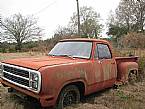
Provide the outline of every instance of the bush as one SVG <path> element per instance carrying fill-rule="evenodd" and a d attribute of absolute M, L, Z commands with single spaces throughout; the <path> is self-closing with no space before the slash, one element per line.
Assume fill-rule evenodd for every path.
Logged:
<path fill-rule="evenodd" d="M 139 68 L 138 81 L 142 81 L 143 79 L 144 77 L 145 79 L 145 57 L 140 57 L 138 64 L 139 64 Z"/>
<path fill-rule="evenodd" d="M 145 48 L 145 34 L 141 33 L 132 32 L 128 33 L 128 34 L 121 38 L 120 42 L 124 48 Z"/>

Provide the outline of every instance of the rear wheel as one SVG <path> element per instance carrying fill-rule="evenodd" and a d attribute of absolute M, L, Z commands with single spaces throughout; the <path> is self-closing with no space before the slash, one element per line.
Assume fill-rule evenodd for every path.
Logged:
<path fill-rule="evenodd" d="M 130 72 L 128 76 L 128 79 L 129 83 L 135 83 L 137 80 L 137 71 L 134 70 Z"/>
<path fill-rule="evenodd" d="M 65 107 L 73 105 L 71 104 L 76 104 L 80 102 L 80 93 L 78 88 L 74 85 L 70 85 L 70 86 L 65 87 L 61 92 L 59 96 L 58 101 L 56 107 L 56 109 L 63 109 Z"/>

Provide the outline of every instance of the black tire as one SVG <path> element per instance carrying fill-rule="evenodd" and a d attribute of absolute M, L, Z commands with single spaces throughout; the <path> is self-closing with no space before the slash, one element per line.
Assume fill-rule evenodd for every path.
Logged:
<path fill-rule="evenodd" d="M 133 71 L 129 73 L 128 78 L 129 83 L 134 84 L 137 80 L 137 75 L 136 71 Z"/>
<path fill-rule="evenodd" d="M 71 106 L 72 104 L 76 104 L 80 102 L 80 92 L 78 88 L 74 85 L 70 85 L 62 89 L 62 91 L 61 91 L 59 96 L 57 102 L 55 109 L 64 109 L 64 107 Z"/>

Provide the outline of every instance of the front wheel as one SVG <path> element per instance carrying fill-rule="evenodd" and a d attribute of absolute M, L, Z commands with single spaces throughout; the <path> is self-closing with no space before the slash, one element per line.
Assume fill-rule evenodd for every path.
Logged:
<path fill-rule="evenodd" d="M 65 107 L 73 105 L 71 104 L 76 104 L 80 102 L 80 93 L 78 88 L 74 85 L 69 85 L 71 86 L 68 86 L 63 89 L 62 90 L 60 94 L 57 102 L 56 109 L 63 109 Z"/>

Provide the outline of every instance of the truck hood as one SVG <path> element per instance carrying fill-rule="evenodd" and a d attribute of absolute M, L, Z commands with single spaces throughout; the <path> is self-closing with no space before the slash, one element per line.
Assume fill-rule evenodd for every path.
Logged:
<path fill-rule="evenodd" d="M 70 63 L 81 62 L 85 60 L 83 59 L 77 59 L 76 57 L 76 59 L 64 57 L 58 57 L 44 56 L 46 57 L 36 58 L 24 58 L 14 59 L 3 61 L 3 63 L 14 65 L 18 66 L 32 69 L 37 70 L 41 68 L 42 67 L 49 66 L 58 65 Z"/>

